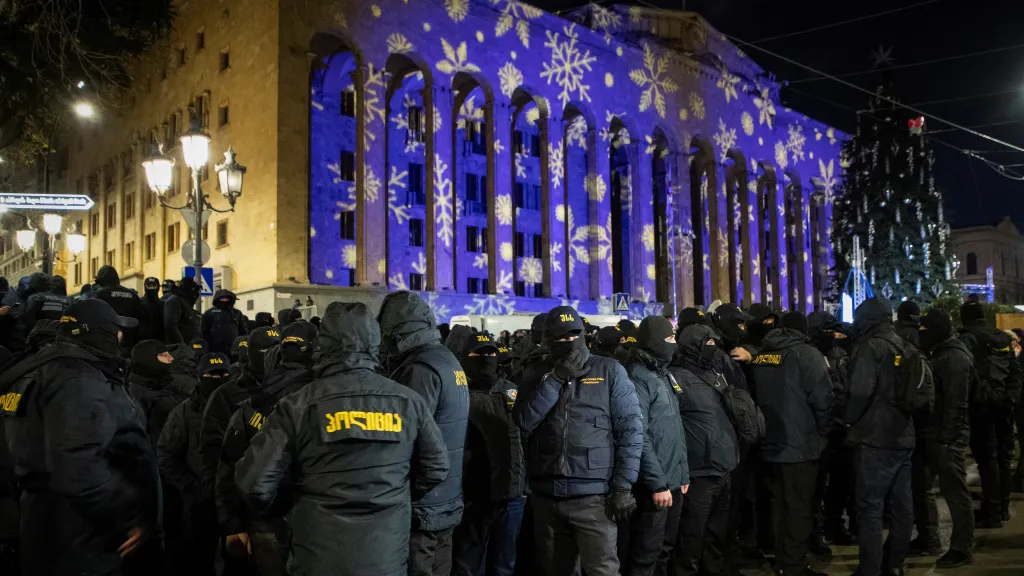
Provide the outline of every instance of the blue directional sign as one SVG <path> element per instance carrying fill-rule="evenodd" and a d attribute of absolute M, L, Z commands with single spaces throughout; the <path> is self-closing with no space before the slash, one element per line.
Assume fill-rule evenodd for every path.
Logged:
<path fill-rule="evenodd" d="M 628 293 L 615 293 L 613 296 L 613 307 L 615 312 L 629 312 L 630 299 Z"/>
<path fill-rule="evenodd" d="M 213 268 L 205 267 L 201 269 L 202 276 L 201 289 L 201 296 L 213 296 L 214 292 L 213 288 L 214 282 L 213 280 L 214 274 Z M 188 278 L 195 278 L 195 267 L 185 267 L 183 270 L 183 277 Z"/>
<path fill-rule="evenodd" d="M 19 210 L 88 210 L 96 204 L 88 195 L 44 194 L 34 194 L 0 193 L 0 208 Z"/>

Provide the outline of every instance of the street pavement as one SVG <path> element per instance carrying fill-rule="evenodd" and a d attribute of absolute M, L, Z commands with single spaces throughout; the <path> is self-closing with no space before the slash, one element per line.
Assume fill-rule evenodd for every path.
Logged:
<path fill-rule="evenodd" d="M 1024 494 L 1014 493 L 1011 508 L 1011 519 L 1002 529 L 988 530 L 975 530 L 975 540 L 974 561 L 972 565 L 952 570 L 936 570 L 934 564 L 938 557 L 916 557 L 907 559 L 906 576 L 1024 576 Z M 831 559 L 812 557 L 811 564 L 814 568 L 826 572 L 831 576 L 849 576 L 857 569 L 858 547 L 845 547 L 832 547 L 833 555 Z M 943 498 L 937 497 L 940 520 L 940 530 L 944 548 L 948 546 L 952 526 L 947 506 Z M 742 569 L 738 572 L 743 576 L 760 576 L 772 573 L 765 562 L 760 568 Z M 979 495 L 976 467 L 972 462 L 967 476 L 977 502 Z"/>

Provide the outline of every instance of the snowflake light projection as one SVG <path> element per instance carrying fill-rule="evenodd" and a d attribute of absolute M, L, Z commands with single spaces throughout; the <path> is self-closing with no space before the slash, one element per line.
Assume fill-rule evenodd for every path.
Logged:
<path fill-rule="evenodd" d="M 515 90 L 524 83 L 524 78 L 522 72 L 511 62 L 508 62 L 498 70 L 499 84 L 501 93 L 506 97 L 511 98 Z"/>
<path fill-rule="evenodd" d="M 794 165 L 805 158 L 804 148 L 806 141 L 806 137 L 803 133 L 803 127 L 797 124 L 790 124 L 788 127 L 788 140 L 785 145 L 787 150 L 789 150 Z"/>
<path fill-rule="evenodd" d="M 752 136 L 754 132 L 754 125 L 752 116 L 748 112 L 744 111 L 741 116 L 741 124 L 744 134 L 748 136 Z"/>
<path fill-rule="evenodd" d="M 497 194 L 495 197 L 495 217 L 499 225 L 505 225 L 507 226 L 512 224 L 513 208 L 513 203 L 509 194 Z"/>
<path fill-rule="evenodd" d="M 602 7 L 595 3 L 591 3 L 589 7 L 591 11 L 591 25 L 595 31 L 599 31 L 603 33 L 606 44 L 610 45 L 612 38 L 612 34 L 618 31 L 622 25 L 622 16 L 612 10 Z"/>
<path fill-rule="evenodd" d="M 655 264 L 647 264 L 647 278 L 650 280 L 656 280 L 657 276 L 657 270 Z"/>
<path fill-rule="evenodd" d="M 778 141 L 775 146 L 775 160 L 780 170 L 785 170 L 788 166 L 788 153 L 785 143 Z"/>
<path fill-rule="evenodd" d="M 519 278 L 523 281 L 529 283 L 539 283 L 543 281 L 543 275 L 542 260 L 538 258 L 525 257 L 520 259 Z"/>
<path fill-rule="evenodd" d="M 515 313 L 516 300 L 504 295 L 489 295 L 485 296 L 474 296 L 472 303 L 464 306 L 465 315 L 509 315 Z"/>
<path fill-rule="evenodd" d="M 585 150 L 587 149 L 587 136 L 588 128 L 586 120 L 583 116 L 576 116 L 566 129 L 566 142 L 571 146 L 576 146 Z"/>
<path fill-rule="evenodd" d="M 444 0 L 445 9 L 449 17 L 455 22 L 460 22 L 465 19 L 469 12 L 471 0 Z"/>
<path fill-rule="evenodd" d="M 398 197 L 398 190 L 403 190 L 407 189 L 407 183 L 408 171 L 399 171 L 398 166 L 392 166 L 388 184 L 388 205 L 389 211 L 398 225 L 410 219 L 409 212 L 410 207 L 403 202 L 399 202 Z"/>
<path fill-rule="evenodd" d="M 515 27 L 517 36 L 525 48 L 529 48 L 529 21 L 540 17 L 545 12 L 520 0 L 491 0 L 492 6 L 502 4 L 501 14 L 497 21 L 495 31 L 496 37 L 501 37 Z"/>
<path fill-rule="evenodd" d="M 736 128 L 728 129 L 722 117 L 719 120 L 719 132 L 713 135 L 713 139 L 720 152 L 720 161 L 723 162 L 726 160 L 729 149 L 735 147 L 737 139 Z"/>
<path fill-rule="evenodd" d="M 740 80 L 738 76 L 731 74 L 729 70 L 724 65 L 720 69 L 720 77 L 716 84 L 718 88 L 722 89 L 725 96 L 725 100 L 727 104 L 733 99 L 738 99 L 736 86 Z"/>
<path fill-rule="evenodd" d="M 500 247 L 500 256 L 503 262 L 511 262 L 514 256 L 514 250 L 512 244 L 509 242 L 503 242 Z"/>
<path fill-rule="evenodd" d="M 588 185 L 587 187 L 590 199 L 596 202 L 603 202 L 605 196 L 607 192 L 607 185 L 603 175 L 599 174 L 595 175 L 587 175 Z"/>
<path fill-rule="evenodd" d="M 468 61 L 468 49 L 465 41 L 461 42 L 457 47 L 453 47 L 446 39 L 442 38 L 441 41 L 445 59 L 437 62 L 435 66 L 440 72 L 449 75 L 453 75 L 459 72 L 477 73 L 481 71 L 480 67 Z"/>
<path fill-rule="evenodd" d="M 831 204 L 833 201 L 834 191 L 836 184 L 836 180 L 834 170 L 834 159 L 830 159 L 827 165 L 820 158 L 818 161 L 821 181 L 826 204 Z"/>
<path fill-rule="evenodd" d="M 389 53 L 396 54 L 403 54 L 411 52 L 414 50 L 414 46 L 403 34 L 395 32 L 389 35 L 387 39 L 387 46 Z"/>
<path fill-rule="evenodd" d="M 655 233 L 653 224 L 644 224 L 642 231 L 642 241 L 645 251 L 650 252 L 654 250 L 655 242 Z"/>
<path fill-rule="evenodd" d="M 441 323 L 448 321 L 451 311 L 450 307 L 445 303 L 440 294 L 436 292 L 433 292 L 425 294 L 425 300 L 433 313 L 434 313 L 436 322 Z"/>
<path fill-rule="evenodd" d="M 526 167 L 523 161 L 526 157 L 524 154 L 517 152 L 514 158 L 514 163 L 515 175 L 517 179 L 527 179 L 527 172 Z"/>
<path fill-rule="evenodd" d="M 552 188 L 560 188 L 563 180 L 565 171 L 564 154 L 562 143 L 553 141 L 549 143 L 549 168 L 551 176 Z"/>
<path fill-rule="evenodd" d="M 435 195 L 434 208 L 434 216 L 437 224 L 436 231 L 437 238 L 447 247 L 451 247 L 453 236 L 453 199 L 452 180 L 446 176 L 449 167 L 442 159 L 440 154 L 435 154 L 434 171 L 434 191 Z"/>
<path fill-rule="evenodd" d="M 479 269 L 483 269 L 487 267 L 489 258 L 487 252 L 483 253 L 479 253 L 474 256 L 473 267 Z"/>
<path fill-rule="evenodd" d="M 375 142 L 377 137 L 373 127 L 375 122 L 378 118 L 382 124 L 386 124 L 386 113 L 382 99 L 382 94 L 385 89 L 383 68 L 377 69 L 371 62 L 367 67 L 367 73 L 364 88 L 364 97 L 365 131 L 366 135 L 365 142 L 365 150 L 369 151 L 373 142 Z"/>
<path fill-rule="evenodd" d="M 347 244 L 342 247 L 342 262 L 344 267 L 350 269 L 355 269 L 357 262 L 357 250 L 355 244 Z"/>
<path fill-rule="evenodd" d="M 389 286 L 392 290 L 399 291 L 405 291 L 409 289 L 405 280 L 405 275 L 401 273 L 396 273 L 398 274 L 393 275 L 388 278 L 388 282 Z"/>
<path fill-rule="evenodd" d="M 695 118 L 699 120 L 703 120 L 706 114 L 704 101 L 700 94 L 691 91 L 688 98 L 690 111 Z"/>
<path fill-rule="evenodd" d="M 372 166 L 366 164 L 365 170 L 364 201 L 370 204 L 376 203 L 379 197 L 382 184 L 381 180 L 375 173 Z M 348 189 L 349 195 L 353 202 L 351 209 L 355 209 L 355 200 L 357 192 L 357 186 L 353 182 Z"/>
<path fill-rule="evenodd" d="M 630 77 L 636 85 L 644 89 L 639 102 L 639 109 L 642 113 L 653 105 L 660 117 L 665 118 L 666 114 L 666 107 L 665 94 L 677 92 L 679 85 L 668 76 L 668 69 L 669 59 L 668 55 L 656 56 L 649 44 L 644 43 L 644 68 L 631 70 Z"/>
<path fill-rule="evenodd" d="M 759 112 L 759 124 L 763 125 L 767 125 L 769 129 L 773 129 L 773 123 L 776 113 L 773 101 L 771 100 L 769 87 L 762 87 L 758 86 L 761 95 L 752 99 Z"/>
<path fill-rule="evenodd" d="M 557 241 L 550 244 L 550 257 L 553 271 L 557 272 L 561 272 L 561 260 L 560 256 L 562 251 L 563 245 Z"/>
<path fill-rule="evenodd" d="M 549 86 L 553 82 L 561 88 L 558 98 L 564 108 L 573 97 L 581 101 L 590 102 L 589 84 L 584 84 L 585 74 L 590 71 L 597 57 L 591 55 L 589 49 L 582 53 L 578 45 L 578 34 L 575 30 L 575 24 L 564 27 L 565 40 L 558 32 L 546 31 L 547 41 L 544 46 L 551 49 L 551 58 L 549 62 L 544 62 L 540 75 L 542 79 L 546 79 Z"/>

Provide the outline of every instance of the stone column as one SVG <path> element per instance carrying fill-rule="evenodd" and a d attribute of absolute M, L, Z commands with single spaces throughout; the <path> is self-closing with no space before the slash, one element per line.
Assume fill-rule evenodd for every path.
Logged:
<path fill-rule="evenodd" d="M 544 249 L 545 295 L 555 298 L 567 298 L 569 293 L 567 282 L 568 267 L 567 252 L 567 242 L 564 211 L 560 222 L 555 206 L 566 206 L 564 127 L 561 117 L 553 117 L 546 120 L 541 128 L 542 148 L 541 168 L 542 190 L 542 212 L 544 216 Z"/>
<path fill-rule="evenodd" d="M 610 156 L 608 143 L 599 137 L 591 139 L 594 143 L 593 170 L 588 174 L 587 183 L 589 199 L 590 248 L 591 299 L 610 299 L 613 291 L 612 270 L 612 255 L 610 221 L 611 200 L 610 181 Z"/>
<path fill-rule="evenodd" d="M 434 126 L 434 157 L 426 161 L 426 172 L 427 270 L 426 288 L 431 291 L 454 290 L 453 241 L 455 199 L 455 187 L 453 181 L 453 147 L 456 119 L 454 112 L 454 95 L 449 88 L 437 86 L 432 89 L 432 99 L 440 126 Z M 439 218 L 443 213 L 453 217 L 445 223 L 440 222 Z M 428 114 L 428 130 L 433 122 L 432 115 Z"/>
<path fill-rule="evenodd" d="M 630 203 L 631 230 L 634 236 L 630 241 L 632 264 L 629 286 L 632 297 L 646 304 L 656 298 L 655 280 L 657 276 L 656 266 L 654 230 L 653 183 L 653 146 L 648 146 L 642 139 L 631 145 L 629 151 L 630 156 L 632 193 Z"/>
<path fill-rule="evenodd" d="M 363 130 L 364 141 L 362 161 L 357 158 L 357 168 L 362 174 L 357 185 L 357 214 L 358 261 L 357 272 L 358 282 L 364 287 L 383 287 L 387 285 L 384 272 L 386 253 L 386 239 L 381 232 L 387 230 L 387 133 L 386 102 L 386 87 L 389 83 L 389 75 L 382 68 L 370 63 L 363 70 L 365 104 Z"/>
<path fill-rule="evenodd" d="M 493 138 L 489 140 L 493 149 L 489 166 L 493 164 L 493 171 L 489 168 L 488 186 L 493 190 L 493 196 L 488 196 L 488 210 L 489 214 L 488 239 L 489 286 L 491 294 L 502 294 L 513 295 L 513 226 L 514 211 L 512 199 L 512 181 L 514 173 L 512 166 L 514 155 L 511 150 L 512 142 L 512 121 L 513 109 L 508 99 L 502 96 L 496 96 L 493 117 Z"/>

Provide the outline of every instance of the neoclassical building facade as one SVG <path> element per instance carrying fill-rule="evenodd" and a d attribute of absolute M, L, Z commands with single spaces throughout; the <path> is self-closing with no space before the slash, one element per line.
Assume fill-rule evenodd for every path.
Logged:
<path fill-rule="evenodd" d="M 839 176 L 842 133 L 780 105 L 775 79 L 694 13 L 592 4 L 557 17 L 515 0 L 382 0 L 345 6 L 310 40 L 310 281 L 315 284 L 421 290 L 443 314 L 540 311 L 567 300 L 586 313 L 610 312 L 613 293 L 628 293 L 635 313 L 669 312 L 718 299 L 747 306 L 755 302 L 808 311 L 820 306 L 827 290 L 831 253 L 829 238 L 832 196 Z"/>

